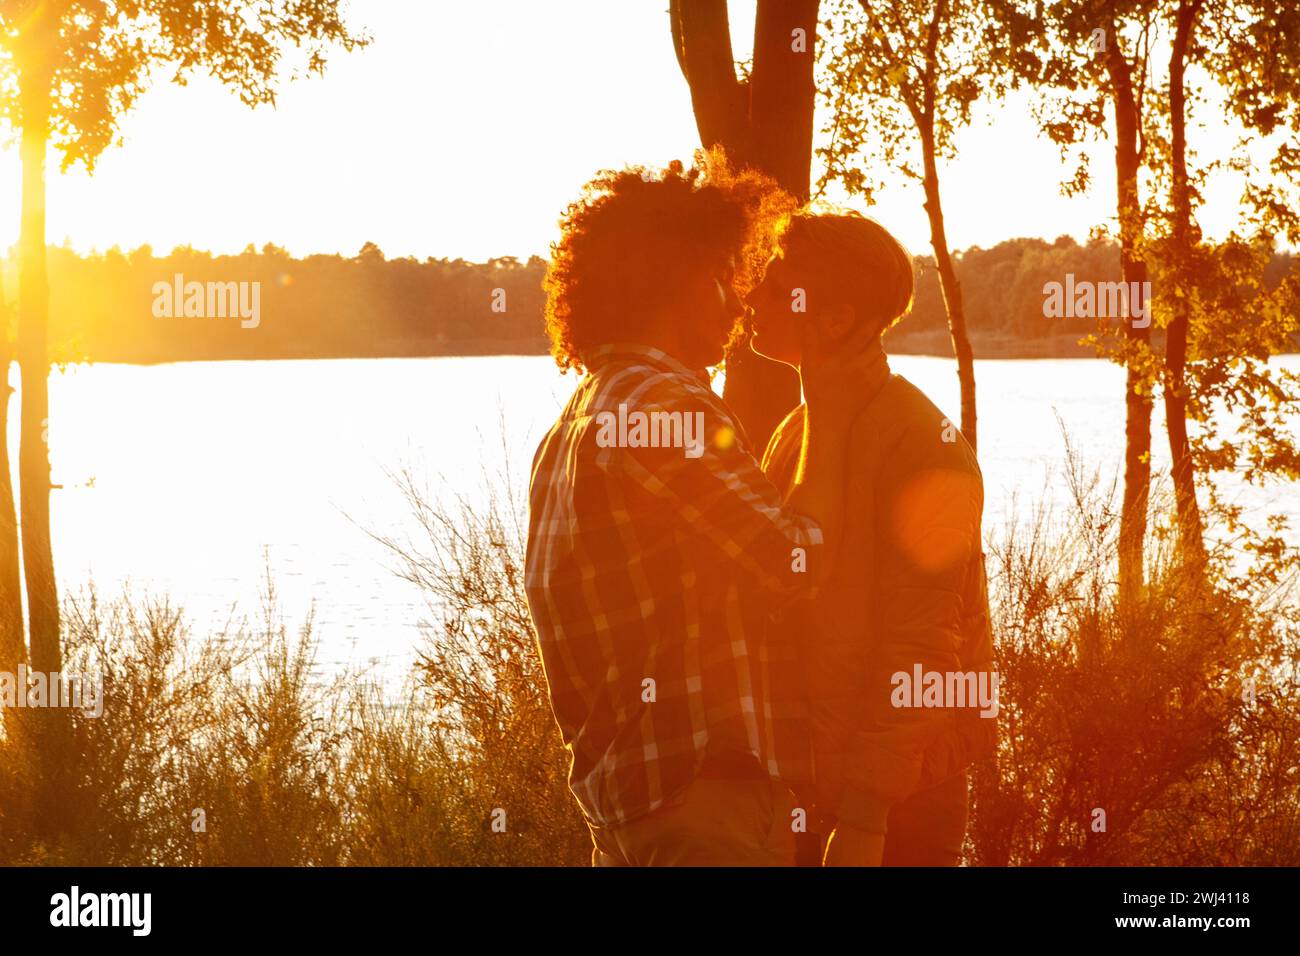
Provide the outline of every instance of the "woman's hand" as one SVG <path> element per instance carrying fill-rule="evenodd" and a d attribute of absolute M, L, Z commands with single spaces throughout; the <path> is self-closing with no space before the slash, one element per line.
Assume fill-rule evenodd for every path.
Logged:
<path fill-rule="evenodd" d="M 875 391 L 888 377 L 889 370 L 879 333 L 867 326 L 850 329 L 845 335 L 831 335 L 816 319 L 801 325 L 801 345 L 802 359 L 800 369 L 810 422 L 818 424 L 838 439 L 845 435 L 863 404 L 862 393 Z"/>
<path fill-rule="evenodd" d="M 876 867 L 881 865 L 885 838 L 884 834 L 871 833 L 841 824 L 833 830 L 828 840 L 823 859 L 823 867 Z"/>

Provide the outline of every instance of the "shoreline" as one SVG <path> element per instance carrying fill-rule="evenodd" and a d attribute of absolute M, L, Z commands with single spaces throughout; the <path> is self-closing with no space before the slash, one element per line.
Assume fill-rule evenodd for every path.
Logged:
<path fill-rule="evenodd" d="M 470 340 L 450 348 L 404 347 L 398 345 L 361 354 L 347 354 L 305 351 L 266 355 L 221 354 L 217 355 L 79 357 L 51 364 L 101 364 L 149 366 L 198 362 L 225 362 L 445 358 L 492 357 L 545 357 L 549 352 L 529 342 L 489 340 Z M 975 360 L 1109 359 L 1098 356 L 1093 348 L 1078 344 L 1083 335 L 1068 333 L 1040 339 L 1032 339 L 990 334 L 971 336 Z M 951 340 L 945 330 L 903 334 L 887 334 L 884 342 L 886 354 L 953 359 Z M 1282 355 L 1300 355 L 1298 350 L 1277 354 Z"/>

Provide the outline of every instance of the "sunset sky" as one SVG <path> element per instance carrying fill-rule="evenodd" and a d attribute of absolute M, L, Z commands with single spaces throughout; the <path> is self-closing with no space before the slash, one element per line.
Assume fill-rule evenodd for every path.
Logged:
<path fill-rule="evenodd" d="M 81 170 L 49 177 L 48 238 L 83 251 L 150 244 L 161 255 L 180 243 L 226 253 L 271 241 L 298 255 L 319 252 L 351 253 L 373 240 L 390 256 L 483 258 L 546 253 L 559 212 L 597 168 L 689 157 L 698 142 L 687 91 L 670 44 L 666 0 L 571 0 L 547 5 L 526 0 L 485 0 L 469 4 L 399 0 L 353 0 L 349 20 L 372 33 L 374 44 L 357 54 L 336 54 L 325 76 L 288 84 L 276 109 L 249 110 L 214 81 L 200 76 L 183 89 L 161 79 L 121 125 L 125 144 L 107 151 L 92 179 Z M 1089 227 L 1115 214 L 1109 144 L 1094 148 L 1094 191 L 1085 198 L 1063 200 L 1056 189 L 1063 172 L 1054 147 L 1038 137 L 1022 99 L 996 108 L 996 128 L 979 121 L 960 138 L 961 160 L 941 172 L 949 238 L 954 247 L 987 246 L 1014 235 L 1086 238 Z M 887 189 L 872 212 L 916 252 L 930 251 L 918 189 Z M 0 154 L 0 246 L 17 239 L 20 172 L 15 144 Z M 1211 236 L 1223 234 L 1239 192 L 1225 181 L 1212 191 L 1202 221 Z M 731 0 L 735 56 L 749 57 L 754 3 Z M 1223 148 L 1231 140 L 1220 122 L 1210 131 L 1192 130 L 1192 146 Z"/>

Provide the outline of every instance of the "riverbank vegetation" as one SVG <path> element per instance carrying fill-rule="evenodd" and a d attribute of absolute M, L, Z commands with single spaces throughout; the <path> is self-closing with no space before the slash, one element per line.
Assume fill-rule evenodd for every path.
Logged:
<path fill-rule="evenodd" d="M 411 534 L 387 543 L 399 574 L 427 598 L 427 638 L 402 690 L 386 692 L 364 673 L 313 677 L 318 636 L 310 620 L 292 629 L 278 615 L 271 583 L 264 606 L 249 622 L 210 634 L 191 634 L 182 610 L 166 602 L 82 595 L 65 602 L 64 639 L 68 670 L 103 674 L 106 702 L 101 719 L 70 711 L 72 754 L 57 807 L 37 807 L 26 723 L 36 711 L 8 711 L 0 752 L 0 864 L 156 865 L 588 865 L 591 843 L 566 785 L 567 757 L 551 715 L 522 590 L 523 521 L 508 494 L 484 510 L 432 501 L 408 475 L 399 481 L 412 508 Z M 1213 514 L 1209 575 L 1184 573 L 1175 559 L 1167 495 L 1154 498 L 1147 591 L 1136 605 L 1120 609 L 1115 586 L 1118 516 L 1113 489 L 1075 459 L 1069 465 L 1069 504 L 1036 509 L 988 537 L 988 562 L 1002 686 L 997 757 L 976 767 L 966 859 L 969 865 L 1295 865 L 1300 863 L 1300 633 L 1292 558 Z"/>

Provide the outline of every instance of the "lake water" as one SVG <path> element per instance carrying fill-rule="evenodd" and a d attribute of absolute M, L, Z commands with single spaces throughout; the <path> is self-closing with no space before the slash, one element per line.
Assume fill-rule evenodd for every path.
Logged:
<path fill-rule="evenodd" d="M 419 592 L 395 576 L 391 556 L 367 533 L 400 537 L 414 528 L 407 504 L 389 474 L 410 468 L 433 495 L 483 497 L 484 478 L 511 469 L 511 483 L 522 496 L 533 451 L 575 385 L 574 376 L 561 377 L 549 357 L 468 357 L 456 358 L 188 363 L 146 367 L 118 365 L 77 366 L 52 374 L 49 434 L 53 471 L 52 521 L 57 570 L 64 594 L 94 583 L 101 595 L 170 595 L 200 631 L 220 626 L 234 615 L 256 617 L 266 570 L 274 578 L 284 618 L 292 629 L 314 609 L 323 665 L 372 663 L 386 671 L 408 663 L 419 640 L 418 624 L 429 615 Z M 1123 370 L 1101 360 L 1017 360 L 976 362 L 988 529 L 1006 520 L 1013 495 L 1022 514 L 1044 498 L 1060 494 L 1064 444 L 1057 414 L 1078 448 L 1109 477 L 1122 466 Z M 901 355 L 891 362 L 955 418 L 959 405 L 952 361 Z M 1288 490 L 1250 501 L 1300 517 L 1300 495 Z M 1157 469 L 1168 467 L 1161 419 L 1157 411 L 1154 460 Z M 11 407 L 11 454 L 17 459 L 17 402 Z M 1300 370 L 1300 358 L 1288 355 L 1281 363 Z"/>

